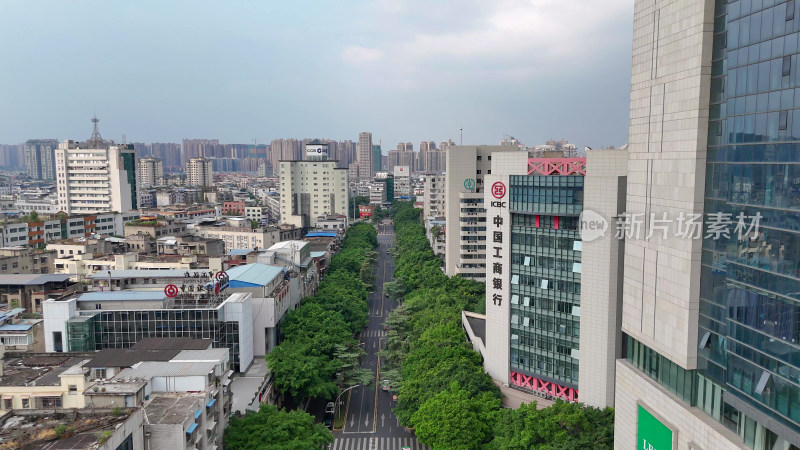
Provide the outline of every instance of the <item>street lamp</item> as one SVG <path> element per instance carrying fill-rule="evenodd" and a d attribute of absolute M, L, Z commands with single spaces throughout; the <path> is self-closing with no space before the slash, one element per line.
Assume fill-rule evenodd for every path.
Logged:
<path fill-rule="evenodd" d="M 339 403 L 341 395 L 350 390 L 361 386 L 359 383 L 355 385 L 347 388 L 342 391 L 337 397 L 335 405 L 334 416 L 334 422 L 337 416 L 337 412 L 339 408 Z"/>

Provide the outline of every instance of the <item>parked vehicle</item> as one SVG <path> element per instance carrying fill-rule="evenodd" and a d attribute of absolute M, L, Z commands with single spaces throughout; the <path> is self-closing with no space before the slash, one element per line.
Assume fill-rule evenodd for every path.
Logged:
<path fill-rule="evenodd" d="M 335 407 L 334 402 L 328 402 L 326 406 L 323 420 L 326 427 L 332 430 L 333 426 Z"/>

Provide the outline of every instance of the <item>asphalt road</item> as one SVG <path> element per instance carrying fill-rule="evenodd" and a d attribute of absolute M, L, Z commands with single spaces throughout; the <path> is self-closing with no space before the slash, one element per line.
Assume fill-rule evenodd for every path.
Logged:
<path fill-rule="evenodd" d="M 373 386 L 354 388 L 348 400 L 344 402 L 346 417 L 343 429 L 333 431 L 336 439 L 331 448 L 361 448 L 361 444 L 370 449 L 391 448 L 401 443 L 399 447 L 426 448 L 417 442 L 413 434 L 400 425 L 391 409 L 394 405 L 391 393 L 380 390 L 380 363 L 377 353 L 385 344 L 384 322 L 390 311 L 394 309 L 396 303 L 385 296 L 383 284 L 393 280 L 393 258 L 386 252 L 392 248 L 394 237 L 394 231 L 388 220 L 379 225 L 378 238 L 379 242 L 375 291 L 368 297 L 369 315 L 369 324 L 361 334 L 360 339 L 366 353 L 361 366 L 371 370 L 375 376 Z"/>

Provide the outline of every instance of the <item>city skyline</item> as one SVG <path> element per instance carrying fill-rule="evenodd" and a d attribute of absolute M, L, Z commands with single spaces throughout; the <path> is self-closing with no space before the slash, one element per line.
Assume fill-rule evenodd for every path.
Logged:
<path fill-rule="evenodd" d="M 264 143 L 285 136 L 319 136 L 356 140 L 359 131 L 368 130 L 389 149 L 402 140 L 459 140 L 459 129 L 464 128 L 464 144 L 493 144 L 509 133 L 527 144 L 565 136 L 579 145 L 624 144 L 627 126 L 632 5 L 627 2 L 589 2 L 579 7 L 548 2 L 442 3 L 427 5 L 396 1 L 313 6 L 308 14 L 302 5 L 227 5 L 223 10 L 203 3 L 159 5 L 157 15 L 149 2 L 120 6 L 89 2 L 67 6 L 56 3 L 35 9 L 23 3 L 4 5 L 0 25 L 0 39 L 16 44 L 7 47 L 6 60 L 16 68 L 0 75 L 0 83 L 16 87 L 6 93 L 6 101 L 16 107 L 0 113 L 0 143 L 15 144 L 38 138 L 77 139 L 85 134 L 84 118 L 96 113 L 103 121 L 105 136 L 119 142 L 125 133 L 128 142 L 174 142 L 193 137 L 218 138 L 221 142 Z M 30 63 L 48 60 L 49 70 Z M 557 31 L 568 22 L 570 32 Z M 520 20 L 537 26 L 520 27 Z M 302 18 L 306 29 L 296 25 Z"/>

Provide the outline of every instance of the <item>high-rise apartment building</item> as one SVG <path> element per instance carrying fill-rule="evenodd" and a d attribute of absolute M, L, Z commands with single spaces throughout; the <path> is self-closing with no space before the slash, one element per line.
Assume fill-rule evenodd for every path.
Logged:
<path fill-rule="evenodd" d="M 110 141 L 103 140 L 98 129 L 99 119 L 93 118 L 94 130 L 90 139 L 82 143 L 68 140 L 60 143 L 55 153 L 58 200 L 60 209 L 68 214 L 94 214 L 111 211 L 126 212 L 138 208 L 137 170 L 136 155 L 133 145 L 115 145 Z"/>
<path fill-rule="evenodd" d="M 372 163 L 373 154 L 372 133 L 368 132 L 361 132 L 359 135 L 359 139 L 357 147 L 357 161 L 359 164 L 359 178 L 364 179 L 368 179 L 372 177 L 373 173 L 373 161 Z"/>
<path fill-rule="evenodd" d="M 317 218 L 325 215 L 334 214 L 348 215 L 348 169 L 338 168 L 338 162 L 333 160 L 327 160 L 327 144 L 320 143 L 307 146 L 307 150 L 314 153 L 312 160 L 281 161 L 279 173 L 280 179 L 280 212 L 281 222 L 291 224 L 301 228 L 316 227 Z"/>
<path fill-rule="evenodd" d="M 163 164 L 160 158 L 147 157 L 138 159 L 138 170 L 137 174 L 139 178 L 139 186 L 159 186 L 163 184 L 164 177 L 163 176 Z"/>
<path fill-rule="evenodd" d="M 797 40 L 800 28 L 800 4 L 794 1 L 636 0 L 635 5 L 629 145 L 630 158 L 627 201 L 628 223 L 638 214 L 646 229 L 668 218 L 665 235 L 631 235 L 626 238 L 622 330 L 625 334 L 625 358 L 617 361 L 615 443 L 620 448 L 641 448 L 644 441 L 656 448 L 725 448 L 784 449 L 800 447 L 800 280 L 798 264 L 800 209 L 800 115 L 800 99 L 793 94 L 800 83 Z M 705 228 L 694 234 L 700 214 Z"/>
<path fill-rule="evenodd" d="M 217 156 L 216 152 L 216 148 L 220 145 L 218 139 L 184 139 L 182 148 L 183 152 L 183 160 L 187 162 L 192 158 Z"/>
<path fill-rule="evenodd" d="M 491 173 L 491 158 L 494 153 L 499 152 L 518 151 L 514 148 L 495 146 L 453 146 L 447 153 L 446 194 L 446 252 L 445 259 L 446 275 L 451 276 L 459 274 L 465 278 L 483 281 L 485 277 L 486 263 L 486 207 L 484 203 L 484 177 Z"/>
<path fill-rule="evenodd" d="M 423 141 L 420 143 L 419 162 L 417 166 L 417 171 L 437 172 L 440 171 L 438 161 L 438 151 L 434 141 Z"/>
<path fill-rule="evenodd" d="M 17 145 L 12 145 L 0 144 L 0 167 L 8 169 L 15 170 L 25 167 L 25 158 L 24 145 L 21 144 Z"/>
<path fill-rule="evenodd" d="M 33 139 L 28 141 L 24 144 L 25 160 L 25 164 L 28 177 L 38 180 L 55 180 L 55 151 L 58 146 L 58 141 L 54 139 Z"/>
<path fill-rule="evenodd" d="M 186 175 L 186 186 L 199 186 L 208 187 L 213 186 L 213 160 L 208 158 L 192 158 L 187 161 Z"/>
<path fill-rule="evenodd" d="M 395 166 L 393 170 L 394 186 L 394 193 L 395 197 L 405 197 L 407 198 L 411 196 L 411 187 L 410 168 L 407 166 Z"/>
<path fill-rule="evenodd" d="M 433 173 L 425 173 L 423 177 L 424 194 L 423 195 L 423 210 L 424 218 L 435 217 L 444 217 L 445 213 L 445 176 Z"/>
<path fill-rule="evenodd" d="M 303 159 L 303 142 L 296 139 L 275 139 L 270 143 L 269 158 L 273 167 L 278 167 L 281 160 L 299 160 Z"/>
<path fill-rule="evenodd" d="M 372 157 L 373 169 L 373 173 L 375 173 L 382 170 L 382 151 L 381 146 L 381 144 L 373 145 L 373 153 Z"/>

